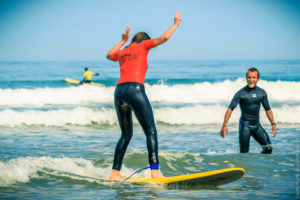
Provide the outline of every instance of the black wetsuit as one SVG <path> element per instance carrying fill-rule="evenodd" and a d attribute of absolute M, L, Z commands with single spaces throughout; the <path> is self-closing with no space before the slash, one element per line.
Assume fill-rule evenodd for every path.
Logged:
<path fill-rule="evenodd" d="M 147 139 L 148 156 L 151 169 L 158 169 L 158 150 L 157 133 L 154 120 L 152 109 L 149 101 L 146 95 L 144 86 L 138 83 L 132 82 L 128 82 L 117 85 L 114 96 L 114 101 L 119 123 L 121 130 L 121 136 L 116 146 L 114 158 L 113 169 L 117 170 L 121 170 L 122 161 L 128 145 L 131 139 L 133 133 L 132 116 L 132 110 L 135 114 L 135 115 L 142 127 Z"/>
<path fill-rule="evenodd" d="M 91 80 L 87 80 L 85 77 L 81 82 L 80 80 L 80 84 L 87 83 L 91 83 Z"/>
<path fill-rule="evenodd" d="M 253 88 L 246 86 L 237 92 L 231 102 L 229 107 L 232 111 L 238 104 L 240 104 L 241 114 L 239 125 L 239 132 L 240 152 L 245 153 L 249 151 L 250 136 L 252 135 L 257 142 L 261 145 L 263 149 L 262 153 L 272 153 L 272 146 L 268 135 L 265 131 L 260 124 L 259 119 L 259 112 L 261 102 L 266 112 L 272 108 L 270 108 L 266 92 L 262 89 L 256 86 Z"/>

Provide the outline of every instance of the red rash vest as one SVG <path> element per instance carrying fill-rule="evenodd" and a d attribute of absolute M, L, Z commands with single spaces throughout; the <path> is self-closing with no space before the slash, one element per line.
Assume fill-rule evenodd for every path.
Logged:
<path fill-rule="evenodd" d="M 140 43 L 132 43 L 126 48 L 113 53 L 111 59 L 114 61 L 119 61 L 120 67 L 120 78 L 117 84 L 118 85 L 122 83 L 131 82 L 135 82 L 144 85 L 144 81 L 148 65 L 147 62 L 147 58 L 148 52 L 151 48 L 155 47 L 153 39 L 149 40 L 146 40 Z"/>

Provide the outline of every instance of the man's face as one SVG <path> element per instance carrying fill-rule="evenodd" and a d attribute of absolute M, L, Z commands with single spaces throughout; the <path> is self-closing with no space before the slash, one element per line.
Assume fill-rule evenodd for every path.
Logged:
<path fill-rule="evenodd" d="M 258 81 L 259 80 L 257 71 L 252 72 L 250 71 L 247 72 L 247 78 L 246 76 L 248 86 L 251 88 L 254 88 L 256 85 Z"/>

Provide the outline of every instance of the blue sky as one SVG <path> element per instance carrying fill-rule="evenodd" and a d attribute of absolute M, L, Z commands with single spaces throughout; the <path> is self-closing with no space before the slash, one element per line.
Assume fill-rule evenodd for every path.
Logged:
<path fill-rule="evenodd" d="M 168 42 L 160 47 L 153 49 L 149 55 L 150 60 L 196 60 L 249 59 L 300 59 L 300 0 L 294 0 L 177 0 L 129 0 L 125 1 L 119 0 L 16 0 L 0 0 L 0 61 L 92 61 L 105 60 L 106 53 L 120 40 L 121 35 L 128 24 L 131 28 L 131 36 L 140 31 L 145 31 L 152 37 L 158 37 L 172 25 L 174 13 L 182 10 L 182 23 Z"/>

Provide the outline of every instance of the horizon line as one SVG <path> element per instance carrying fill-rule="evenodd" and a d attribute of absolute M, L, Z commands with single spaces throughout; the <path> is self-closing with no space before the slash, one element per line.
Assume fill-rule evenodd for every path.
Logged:
<path fill-rule="evenodd" d="M 300 58 L 284 59 L 285 58 L 279 59 L 270 59 L 265 58 L 261 59 L 160 59 L 148 60 L 149 62 L 156 61 L 196 61 L 300 61 Z M 107 61 L 108 62 L 112 62 L 112 61 L 104 59 L 105 60 L 0 60 L 0 62 L 4 62 L 2 63 L 9 62 L 17 62 L 15 63 L 22 62 L 103 62 Z"/>

